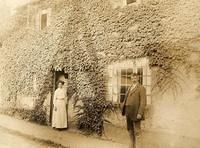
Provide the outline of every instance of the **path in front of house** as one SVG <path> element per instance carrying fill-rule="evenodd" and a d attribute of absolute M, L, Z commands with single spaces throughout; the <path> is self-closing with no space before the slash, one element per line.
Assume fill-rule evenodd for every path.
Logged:
<path fill-rule="evenodd" d="M 64 148 L 57 144 L 52 143 L 47 141 L 43 141 L 35 139 L 33 139 L 30 137 L 29 137 L 22 135 L 16 133 L 7 129 L 3 128 L 0 127 L 0 148 L 56 148 Z"/>
<path fill-rule="evenodd" d="M 199 138 L 189 137 L 186 135 L 179 135 L 174 132 L 168 131 L 169 130 L 157 129 L 147 129 L 142 131 L 142 136 L 139 137 L 140 141 L 137 148 L 200 148 L 200 136 Z M 106 125 L 105 128 L 105 136 L 114 141 L 120 141 L 125 144 L 128 143 L 128 132 L 127 132 L 125 127 L 119 127 L 108 125 Z"/>
<path fill-rule="evenodd" d="M 122 144 L 117 142 L 113 142 L 108 140 L 104 140 L 99 138 L 88 137 L 72 131 L 68 130 L 64 131 L 60 131 L 54 130 L 51 127 L 39 125 L 37 124 L 28 122 L 4 115 L 0 115 L 0 126 L 1 128 L 5 128 L 14 131 L 17 133 L 24 134 L 24 135 L 33 137 L 47 141 L 51 141 L 55 143 L 60 144 L 66 147 L 75 148 L 128 148 L 127 144 Z"/>
<path fill-rule="evenodd" d="M 128 134 L 125 127 L 117 127 L 110 124 L 105 124 L 105 135 L 101 138 L 96 137 L 92 136 L 88 137 L 81 134 L 76 130 L 72 126 L 69 130 L 63 131 L 58 131 L 54 130 L 50 127 L 36 124 L 21 120 L 15 118 L 0 114 L 0 128 L 8 129 L 17 133 L 34 138 L 52 142 L 63 145 L 63 146 L 73 148 L 128 148 L 128 144 L 129 140 L 128 138 Z M 198 139 L 187 137 L 187 135 L 182 136 L 175 133 L 170 133 L 170 132 L 157 129 L 151 129 L 143 131 L 141 138 L 140 148 L 199 148 L 200 144 L 200 138 Z"/>

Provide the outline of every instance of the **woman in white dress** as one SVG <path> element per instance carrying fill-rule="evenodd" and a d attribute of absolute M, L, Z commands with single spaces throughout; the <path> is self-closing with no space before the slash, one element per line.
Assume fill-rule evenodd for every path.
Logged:
<path fill-rule="evenodd" d="M 52 127 L 58 129 L 63 129 L 67 128 L 68 124 L 67 126 L 67 112 L 66 108 L 67 100 L 66 90 L 63 87 L 64 82 L 62 81 L 58 81 L 57 83 L 58 87 L 55 91 L 53 101 L 53 110 L 52 123 Z"/>

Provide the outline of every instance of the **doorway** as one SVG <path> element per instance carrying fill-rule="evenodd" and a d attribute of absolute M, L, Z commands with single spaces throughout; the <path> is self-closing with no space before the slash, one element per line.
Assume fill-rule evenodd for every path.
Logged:
<path fill-rule="evenodd" d="M 52 123 L 52 119 L 53 107 L 53 101 L 54 93 L 57 88 L 56 82 L 60 80 L 64 82 L 63 88 L 67 91 L 66 92 L 67 94 L 68 86 L 68 73 L 67 73 L 63 70 L 61 71 L 54 71 L 54 72 L 53 87 L 51 100 L 50 105 L 50 124 Z M 67 108 L 67 115 L 68 113 L 68 106 Z"/>

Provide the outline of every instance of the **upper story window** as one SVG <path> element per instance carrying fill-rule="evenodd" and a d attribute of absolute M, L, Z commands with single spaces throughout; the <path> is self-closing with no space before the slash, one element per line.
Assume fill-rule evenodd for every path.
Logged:
<path fill-rule="evenodd" d="M 142 0 L 108 0 L 114 9 L 117 8 L 123 8 L 125 6 L 129 5 L 133 5 L 137 6 L 137 5 L 141 4 Z"/>
<path fill-rule="evenodd" d="M 137 0 L 126 0 L 126 4 L 129 4 L 137 2 Z"/>
<path fill-rule="evenodd" d="M 107 84 L 108 91 L 108 96 L 107 94 L 108 99 L 114 102 L 115 103 L 119 103 L 121 99 L 122 100 L 124 99 L 126 92 L 131 85 L 132 84 L 131 79 L 131 74 L 134 73 L 138 73 L 140 77 L 139 78 L 139 83 L 140 83 L 146 88 L 147 94 L 147 104 L 151 104 L 151 73 L 149 67 L 149 62 L 147 58 L 141 58 L 137 59 L 131 60 L 120 62 L 122 63 L 116 63 L 108 66 L 108 86 Z"/>
<path fill-rule="evenodd" d="M 44 29 L 50 25 L 51 13 L 51 9 L 50 8 L 45 10 L 40 11 L 38 17 L 38 21 L 36 23 L 39 29 L 39 30 L 43 30 Z"/>
<path fill-rule="evenodd" d="M 137 5 L 141 3 L 141 0 L 124 0 L 124 4 L 127 5 L 132 5 L 130 4 Z"/>
<path fill-rule="evenodd" d="M 46 14 L 42 14 L 41 17 L 41 23 L 40 21 L 41 25 L 40 23 L 41 29 L 41 30 L 47 27 L 47 21 L 48 17 L 47 12 Z"/>

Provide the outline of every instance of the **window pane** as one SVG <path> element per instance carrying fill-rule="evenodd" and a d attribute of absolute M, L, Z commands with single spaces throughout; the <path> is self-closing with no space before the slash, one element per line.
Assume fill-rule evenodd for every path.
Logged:
<path fill-rule="evenodd" d="M 125 95 L 120 95 L 120 102 L 124 101 L 125 97 Z"/>
<path fill-rule="evenodd" d="M 143 68 L 137 68 L 137 72 L 139 75 L 139 83 L 142 84 L 143 84 Z"/>
<path fill-rule="evenodd" d="M 130 4 L 136 2 L 136 0 L 127 0 L 127 4 Z"/>
<path fill-rule="evenodd" d="M 121 75 L 127 75 L 127 70 L 125 69 L 121 69 Z"/>
<path fill-rule="evenodd" d="M 41 29 L 44 29 L 47 25 L 47 14 L 42 14 L 41 17 Z"/>
<path fill-rule="evenodd" d="M 125 76 L 121 76 L 121 85 L 126 85 L 127 83 L 127 77 Z"/>
<path fill-rule="evenodd" d="M 127 77 L 127 86 L 130 86 L 132 84 L 131 77 Z"/>
<path fill-rule="evenodd" d="M 121 69 L 121 80 L 120 95 L 120 100 L 123 100 L 127 90 L 128 90 L 128 87 L 132 84 L 131 79 L 131 75 L 133 72 L 133 68 L 130 68 L 126 69 Z"/>
<path fill-rule="evenodd" d="M 125 94 L 126 92 L 127 87 L 125 86 L 121 86 L 121 88 L 120 93 Z"/>

